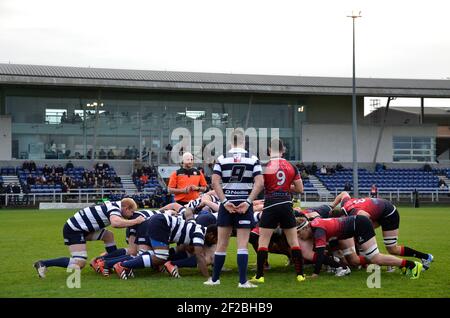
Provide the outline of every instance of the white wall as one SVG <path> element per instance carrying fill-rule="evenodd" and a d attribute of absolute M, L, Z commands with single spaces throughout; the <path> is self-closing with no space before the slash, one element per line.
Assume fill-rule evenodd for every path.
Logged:
<path fill-rule="evenodd" d="M 0 116 L 0 160 L 11 160 L 12 145 L 11 130 L 11 117 L 9 116 Z"/>
<path fill-rule="evenodd" d="M 336 162 L 347 163 L 352 162 L 352 129 L 351 125 L 322 124 L 303 124 L 302 137 L 302 162 Z M 436 136 L 437 127 L 434 125 L 422 125 L 413 127 L 389 126 L 385 127 L 378 152 L 377 162 L 383 162 L 388 163 L 392 162 L 392 136 Z M 358 126 L 358 152 L 357 156 L 358 162 L 365 163 L 372 163 L 380 128 L 379 126 Z"/>

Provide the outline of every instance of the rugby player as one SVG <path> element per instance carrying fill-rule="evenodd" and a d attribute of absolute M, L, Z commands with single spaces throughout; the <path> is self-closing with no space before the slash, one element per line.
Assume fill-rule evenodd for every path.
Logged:
<path fill-rule="evenodd" d="M 105 229 L 110 225 L 115 228 L 124 228 L 136 225 L 142 223 L 145 219 L 141 216 L 132 220 L 128 220 L 137 208 L 136 202 L 130 198 L 125 198 L 120 201 L 112 202 L 105 202 L 104 204 L 88 207 L 80 210 L 64 224 L 63 231 L 64 243 L 68 246 L 71 257 L 63 257 L 55 259 L 41 260 L 34 263 L 34 266 L 40 278 L 45 278 L 48 267 L 78 268 L 81 269 L 86 265 L 87 254 L 86 241 L 102 240 L 105 244 L 105 248 L 107 252 L 114 252 L 117 248 L 114 239 L 113 233 Z"/>
<path fill-rule="evenodd" d="M 209 277 L 204 251 L 205 239 L 205 235 L 210 232 L 214 232 L 214 227 L 210 227 L 206 228 L 192 220 L 187 221 L 180 217 L 170 216 L 166 214 L 158 214 L 145 221 L 137 228 L 136 239 L 139 245 L 139 249 L 143 251 L 140 255 L 132 259 L 114 264 L 114 270 L 121 279 L 127 279 L 133 275 L 132 269 L 142 268 L 157 267 L 167 262 L 169 255 L 169 244 L 174 243 L 192 245 L 196 256 L 198 267 L 204 277 Z M 178 271 L 174 270 L 173 268 L 169 268 L 170 274 L 175 277 L 179 277 Z"/>
<path fill-rule="evenodd" d="M 250 281 L 254 283 L 264 283 L 264 265 L 266 262 L 268 254 L 268 247 L 274 231 L 279 225 L 282 230 L 291 249 L 291 254 L 295 267 L 298 282 L 306 280 L 303 271 L 303 259 L 297 236 L 296 225 L 292 204 L 292 197 L 291 192 L 299 193 L 303 192 L 303 183 L 297 168 L 282 157 L 285 151 L 283 143 L 280 139 L 273 139 L 269 148 L 270 156 L 270 160 L 264 172 L 264 186 L 265 190 L 264 201 L 264 210 L 259 223 L 259 234 L 257 258 L 257 273 Z"/>
<path fill-rule="evenodd" d="M 212 185 L 221 203 L 219 208 L 217 224 L 218 228 L 218 236 L 217 249 L 215 253 L 214 262 L 213 275 L 203 284 L 212 286 L 220 284 L 220 276 L 225 260 L 230 237 L 234 228 L 236 228 L 237 244 L 237 262 L 239 274 L 238 288 L 253 288 L 258 286 L 251 283 L 247 280 L 248 254 L 248 245 L 250 230 L 254 227 L 253 212 L 253 201 L 262 190 L 264 182 L 260 163 L 257 157 L 249 154 L 244 148 L 245 144 L 244 134 L 242 129 L 236 129 L 231 136 L 231 148 L 226 156 L 222 155 L 217 158 L 212 177 Z"/>
<path fill-rule="evenodd" d="M 348 215 L 365 215 L 372 221 L 374 228 L 381 226 L 383 235 L 384 244 L 390 254 L 395 255 L 409 257 L 414 257 L 420 259 L 423 265 L 424 270 L 428 270 L 433 259 L 433 255 L 431 254 L 420 252 L 409 247 L 403 246 L 397 244 L 398 240 L 400 216 L 398 210 L 390 201 L 379 198 L 352 198 L 348 193 L 344 191 L 337 196 L 332 204 L 333 208 L 340 203 L 342 211 Z"/>
<path fill-rule="evenodd" d="M 316 218 L 310 222 L 305 219 L 298 227 L 300 237 L 305 241 L 313 237 L 314 243 L 314 247 L 317 254 L 317 259 L 312 278 L 318 277 L 322 266 L 325 253 L 325 248 L 328 242 L 332 239 L 343 240 L 351 238 L 355 238 L 360 246 L 364 256 L 367 260 L 367 262 L 379 265 L 394 266 L 401 268 L 403 272 L 409 275 L 411 279 L 418 279 L 423 266 L 421 262 L 414 262 L 402 259 L 392 255 L 381 254 L 378 249 L 374 229 L 369 218 L 363 215 L 354 215 L 346 217 L 326 219 Z"/>

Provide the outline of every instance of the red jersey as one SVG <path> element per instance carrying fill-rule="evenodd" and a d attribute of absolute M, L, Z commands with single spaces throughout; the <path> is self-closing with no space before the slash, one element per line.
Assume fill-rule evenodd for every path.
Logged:
<path fill-rule="evenodd" d="M 359 199 L 355 198 L 341 201 L 343 202 L 342 208 L 347 214 L 352 215 L 356 215 L 358 211 L 362 210 L 366 212 L 370 215 L 370 218 L 374 223 L 384 217 L 386 213 L 390 213 L 392 209 L 392 204 L 388 201 L 383 199 L 373 198 L 363 198 Z"/>
<path fill-rule="evenodd" d="M 264 175 L 265 200 L 270 199 L 276 200 L 281 199 L 286 200 L 291 198 L 290 188 L 292 183 L 297 180 L 301 180 L 301 177 L 296 167 L 286 160 L 281 158 L 275 158 L 270 160 L 265 170 Z"/>
<path fill-rule="evenodd" d="M 354 236 L 355 232 L 355 222 L 356 216 L 348 216 L 350 217 L 332 218 L 325 219 L 319 218 L 315 218 L 310 224 L 313 231 L 314 240 L 314 244 L 315 248 L 326 247 L 328 241 L 336 239 L 338 240 L 345 239 L 349 238 Z"/>

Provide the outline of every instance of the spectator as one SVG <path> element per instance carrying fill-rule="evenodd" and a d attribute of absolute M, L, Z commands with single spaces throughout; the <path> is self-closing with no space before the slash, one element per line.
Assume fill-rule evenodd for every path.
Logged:
<path fill-rule="evenodd" d="M 12 187 L 12 193 L 14 194 L 13 199 L 12 201 L 17 204 L 19 201 L 19 195 L 21 192 L 21 188 L 16 182 Z"/>
<path fill-rule="evenodd" d="M 320 173 L 323 175 L 327 174 L 327 170 L 325 166 L 326 165 L 323 165 L 320 170 Z"/>
<path fill-rule="evenodd" d="M 432 170 L 431 166 L 429 164 L 425 164 L 423 168 L 424 171 L 427 172 L 431 172 Z"/>
<path fill-rule="evenodd" d="M 29 163 L 29 167 L 30 171 L 36 171 L 37 168 L 35 163 L 34 161 L 30 161 Z"/>
<path fill-rule="evenodd" d="M 74 169 L 74 167 L 73 163 L 69 160 L 65 167 L 66 170 L 70 169 Z"/>
<path fill-rule="evenodd" d="M 110 159 L 114 159 L 115 157 L 113 152 L 112 149 L 109 149 L 108 153 L 107 154 L 107 158 Z"/>
<path fill-rule="evenodd" d="M 337 164 L 336 165 L 336 171 L 340 171 L 344 169 L 344 167 L 339 163 Z"/>
<path fill-rule="evenodd" d="M 63 113 L 60 119 L 60 123 L 67 123 L 68 121 L 67 115 L 66 112 L 63 112 Z"/>
<path fill-rule="evenodd" d="M 62 174 L 64 173 L 64 169 L 61 165 L 57 165 L 59 166 L 55 168 L 55 173 L 58 174 Z"/>
<path fill-rule="evenodd" d="M 99 159 L 106 159 L 107 157 L 106 153 L 103 148 L 101 148 L 99 154 Z"/>
<path fill-rule="evenodd" d="M 43 170 L 42 170 L 44 175 L 49 175 L 52 171 L 52 170 L 46 163 L 43 168 Z"/>
<path fill-rule="evenodd" d="M 371 187 L 370 193 L 370 197 L 373 198 L 377 198 L 378 196 L 378 190 L 375 184 L 374 183 Z"/>
<path fill-rule="evenodd" d="M 311 174 L 316 174 L 316 173 L 318 169 L 318 168 L 316 164 L 317 163 L 312 163 L 311 170 Z"/>
<path fill-rule="evenodd" d="M 439 178 L 438 188 L 439 187 L 441 189 L 447 188 L 448 186 L 443 178 Z"/>
<path fill-rule="evenodd" d="M 352 190 L 352 186 L 351 186 L 350 182 L 347 181 L 344 186 L 344 191 L 350 192 Z"/>

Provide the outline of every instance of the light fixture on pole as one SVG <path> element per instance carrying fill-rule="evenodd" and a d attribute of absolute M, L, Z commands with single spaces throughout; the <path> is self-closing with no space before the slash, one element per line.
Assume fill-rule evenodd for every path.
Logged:
<path fill-rule="evenodd" d="M 361 11 L 352 11 L 352 15 L 346 17 L 352 18 L 353 26 L 353 65 L 352 88 L 352 132 L 353 148 L 352 146 L 353 152 L 353 193 L 354 197 L 359 197 L 358 174 L 357 149 L 357 123 L 356 100 L 356 90 L 355 67 L 355 20 L 361 16 Z"/>

